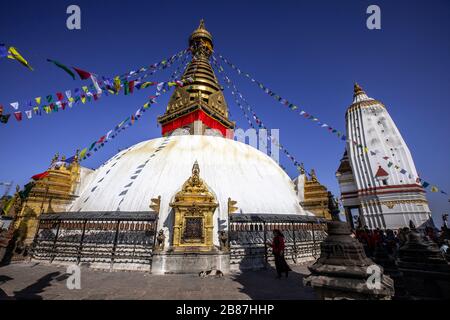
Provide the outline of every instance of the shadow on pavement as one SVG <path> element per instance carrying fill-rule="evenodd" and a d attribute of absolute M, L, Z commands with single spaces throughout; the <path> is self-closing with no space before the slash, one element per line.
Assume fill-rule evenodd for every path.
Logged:
<path fill-rule="evenodd" d="M 39 279 L 34 283 L 19 291 L 14 291 L 14 297 L 8 297 L 9 299 L 26 300 L 42 300 L 41 294 L 45 288 L 51 286 L 51 281 L 62 273 L 59 272 L 53 272 L 44 276 Z"/>
<path fill-rule="evenodd" d="M 266 266 L 264 269 L 256 270 L 241 270 L 240 274 L 231 275 L 232 280 L 242 284 L 241 292 L 247 295 L 252 299 L 258 299 L 289 300 L 306 300 L 317 299 L 314 292 L 311 288 L 303 286 L 303 278 L 306 276 L 294 270 L 289 272 L 288 277 L 277 278 L 277 273 L 274 267 L 266 263 L 262 263 Z M 247 251 L 243 260 L 252 259 Z M 294 269 L 292 264 L 290 264 L 290 268 Z"/>

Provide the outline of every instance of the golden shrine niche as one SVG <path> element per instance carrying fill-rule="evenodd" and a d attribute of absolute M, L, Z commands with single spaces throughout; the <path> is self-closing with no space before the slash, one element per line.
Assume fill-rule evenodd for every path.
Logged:
<path fill-rule="evenodd" d="M 175 199 L 170 205 L 175 210 L 175 216 L 173 230 L 173 251 L 202 252 L 212 251 L 214 249 L 213 238 L 213 214 L 218 205 L 217 201 L 204 182 L 199 176 L 200 172 L 199 166 L 196 160 L 193 166 L 191 176 L 183 185 L 181 190 L 175 195 Z"/>

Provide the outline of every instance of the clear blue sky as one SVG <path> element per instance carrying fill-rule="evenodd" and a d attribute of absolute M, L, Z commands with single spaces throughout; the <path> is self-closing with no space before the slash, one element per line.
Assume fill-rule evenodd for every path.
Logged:
<path fill-rule="evenodd" d="M 23 101 L 84 85 L 81 81 L 74 81 L 62 71 L 45 60 L 49 58 L 102 75 L 112 76 L 159 61 L 186 47 L 188 36 L 202 17 L 213 36 L 218 51 L 278 93 L 341 131 L 345 129 L 345 111 L 352 99 L 353 83 L 357 80 L 369 95 L 384 102 L 412 152 L 418 172 L 426 180 L 450 192 L 449 150 L 450 120 L 450 1 L 444 1 L 160 1 L 0 1 L 0 41 L 16 47 L 36 70 L 32 73 L 14 61 L 7 59 L 0 59 L 0 102 L 10 112 L 9 102 Z M 77 149 L 88 145 L 138 108 L 152 91 L 147 89 L 130 96 L 105 97 L 98 101 L 54 114 L 20 122 L 11 119 L 9 125 L 0 125 L 1 150 L 0 165 L 0 181 L 10 181 L 23 186 L 33 174 L 44 171 L 56 152 L 70 156 Z M 315 168 L 320 181 L 339 195 L 335 174 L 345 145 L 329 133 L 270 99 L 254 85 L 241 78 L 230 69 L 229 74 L 268 127 L 279 128 L 281 141 L 294 156 L 304 162 L 308 169 Z M 94 169 L 115 154 L 119 148 L 125 148 L 140 141 L 161 136 L 155 118 L 164 112 L 167 96 L 131 128 L 125 131 L 83 164 Z M 82 12 L 82 29 L 73 31 L 66 29 L 66 7 L 71 4 L 79 4 Z M 366 9 L 371 3 L 381 6 L 382 30 L 371 31 L 366 28 Z M 442 195 L 427 193 L 435 220 L 440 225 L 440 214 L 450 208 L 447 198 Z M 230 94 L 225 93 L 235 121 L 243 127 L 246 123 Z M 281 155 L 282 163 L 293 178 L 297 170 Z M 166 79 L 169 72 L 158 74 L 157 79 Z"/>

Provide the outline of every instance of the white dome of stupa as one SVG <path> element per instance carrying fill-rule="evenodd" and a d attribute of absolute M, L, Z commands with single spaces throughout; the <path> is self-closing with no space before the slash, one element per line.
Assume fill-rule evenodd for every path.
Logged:
<path fill-rule="evenodd" d="M 226 219 L 228 198 L 237 201 L 238 213 L 283 214 L 296 214 L 311 215 L 303 210 L 299 203 L 292 180 L 288 176 L 272 158 L 251 146 L 233 140 L 215 136 L 191 135 L 183 135 L 144 141 L 122 151 L 103 164 L 99 169 L 84 172 L 78 191 L 78 198 L 69 206 L 68 211 L 149 211 L 150 199 L 161 196 L 160 218 L 166 219 L 171 209 L 169 204 L 184 182 L 190 177 L 193 164 L 197 160 L 200 168 L 200 175 L 215 196 L 219 204 L 216 213 L 220 219 Z"/>

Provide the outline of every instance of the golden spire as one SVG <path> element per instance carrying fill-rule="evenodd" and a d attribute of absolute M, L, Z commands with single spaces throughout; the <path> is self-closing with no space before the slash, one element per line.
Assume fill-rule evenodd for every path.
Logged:
<path fill-rule="evenodd" d="M 210 63 L 210 58 L 213 52 L 213 39 L 211 34 L 205 27 L 204 19 L 202 19 L 197 29 L 193 31 L 189 38 L 189 46 L 192 53 L 192 59 L 186 68 L 180 80 L 185 80 L 190 78 L 194 80 L 184 87 L 177 87 L 170 99 L 165 114 L 158 118 L 158 122 L 163 126 L 177 118 L 199 109 L 207 113 L 207 115 L 217 121 L 225 128 L 234 128 L 234 123 L 228 119 L 228 108 L 220 85 Z"/>

